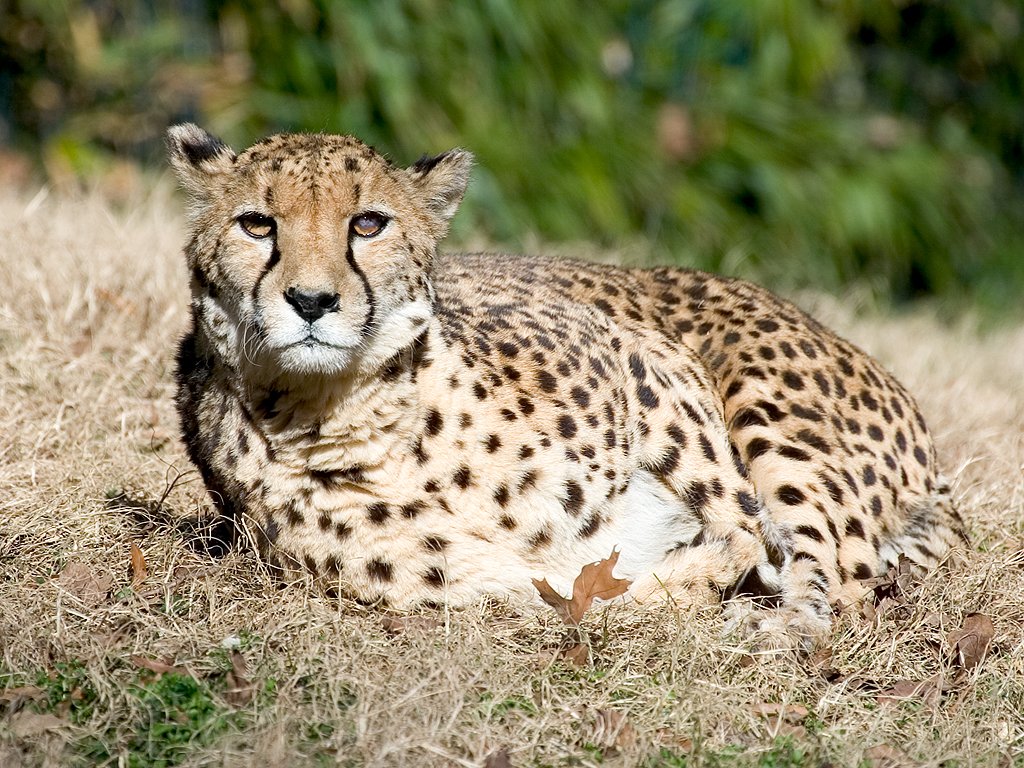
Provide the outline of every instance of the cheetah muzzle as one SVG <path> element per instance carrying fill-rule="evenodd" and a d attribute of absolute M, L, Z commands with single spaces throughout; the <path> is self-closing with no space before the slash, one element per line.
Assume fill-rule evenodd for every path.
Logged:
<path fill-rule="evenodd" d="M 401 608 L 427 603 L 467 604 L 486 594 L 537 600 L 530 579 L 542 577 L 564 592 L 583 565 L 620 551 L 616 575 L 633 581 L 630 598 L 688 605 L 726 599 L 748 607 L 741 623 L 792 645 L 807 646 L 828 630 L 834 605 L 862 597 L 862 583 L 905 554 L 922 566 L 934 566 L 962 539 L 961 522 L 937 473 L 933 445 L 913 398 L 878 363 L 788 303 L 750 283 L 685 269 L 625 269 L 563 260 L 437 251 L 468 183 L 472 156 L 458 149 L 400 169 L 352 136 L 274 135 L 238 154 L 193 124 L 168 131 L 170 160 L 189 196 L 192 329 L 179 345 L 177 403 L 187 447 L 222 515 L 255 541 L 266 560 L 288 576 L 304 572 L 340 593 Z"/>

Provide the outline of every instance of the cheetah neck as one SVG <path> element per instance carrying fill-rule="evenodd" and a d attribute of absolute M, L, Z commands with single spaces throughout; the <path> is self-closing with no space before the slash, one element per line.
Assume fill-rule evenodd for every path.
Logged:
<path fill-rule="evenodd" d="M 410 450 L 423 426 L 418 380 L 422 371 L 433 363 L 443 343 L 438 327 L 433 322 L 407 345 L 381 364 L 345 375 L 322 376 L 268 375 L 260 368 L 259 375 L 246 375 L 242 398 L 256 426 L 264 436 L 277 461 L 300 471 L 335 472 L 350 469 L 368 473 Z"/>

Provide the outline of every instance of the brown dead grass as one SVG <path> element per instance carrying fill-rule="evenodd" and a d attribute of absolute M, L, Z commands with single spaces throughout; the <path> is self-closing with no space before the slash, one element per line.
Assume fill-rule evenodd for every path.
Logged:
<path fill-rule="evenodd" d="M 930 576 L 874 622 L 848 614 L 838 620 L 828 661 L 752 655 L 722 639 L 716 610 L 684 616 L 667 609 L 641 613 L 615 606 L 583 620 L 595 646 L 585 668 L 551 660 L 563 630 L 554 614 L 538 616 L 495 604 L 445 615 L 390 633 L 378 612 L 274 583 L 245 552 L 218 560 L 195 552 L 164 517 L 188 518 L 208 509 L 202 486 L 182 452 L 171 402 L 173 345 L 185 322 L 186 288 L 179 252 L 183 237 L 179 203 L 161 189 L 126 214 L 113 214 L 99 201 L 0 196 L 0 217 L 6 223 L 0 256 L 0 765 L 86 764 L 281 765 L 482 765 L 489 754 L 505 749 L 513 765 L 914 765 L 1024 765 L 1024 327 L 978 334 L 966 320 L 950 329 L 924 312 L 864 317 L 832 298 L 812 300 L 816 313 L 881 358 L 919 396 L 955 485 L 976 548 L 947 572 Z M 880 705 L 877 695 L 900 681 L 957 676 L 944 639 L 972 611 L 990 615 L 997 631 L 993 653 L 942 696 Z M 132 662 L 133 655 L 175 666 L 199 682 L 209 709 L 189 726 L 188 713 L 154 702 L 161 676 Z M 187 728 L 185 742 L 176 752 L 160 740 L 162 720 Z M 119 490 L 148 503 L 149 512 L 113 508 L 106 498 Z M 101 586 L 91 592 L 67 576 L 69 564 L 84 564 Z M 147 577 L 132 590 L 131 543 L 145 555 Z M 239 648 L 246 664 L 241 694 L 226 645 Z M 784 704 L 781 718 L 761 705 Z"/>

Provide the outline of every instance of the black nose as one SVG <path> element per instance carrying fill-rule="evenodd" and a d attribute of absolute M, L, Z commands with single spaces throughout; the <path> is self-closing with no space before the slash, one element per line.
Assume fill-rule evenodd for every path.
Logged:
<path fill-rule="evenodd" d="M 337 293 L 317 292 L 308 292 L 295 287 L 291 287 L 285 291 L 284 295 L 287 301 L 301 318 L 310 323 L 314 322 L 327 313 L 338 309 L 340 297 Z"/>

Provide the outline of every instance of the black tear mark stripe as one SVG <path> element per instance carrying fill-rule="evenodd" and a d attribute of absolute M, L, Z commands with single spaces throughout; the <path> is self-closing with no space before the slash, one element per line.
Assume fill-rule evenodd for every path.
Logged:
<path fill-rule="evenodd" d="M 376 309 L 374 296 L 368 280 L 364 272 L 355 260 L 352 244 L 354 235 L 350 232 L 348 240 L 346 254 L 346 260 L 350 267 L 359 278 L 363 286 L 368 308 L 366 317 L 362 325 L 361 331 L 361 335 L 366 335 L 373 321 Z"/>
<path fill-rule="evenodd" d="M 273 268 L 281 261 L 281 254 L 276 241 L 273 242 L 271 255 L 264 267 L 252 290 L 252 298 L 254 301 L 257 299 L 260 286 L 262 282 Z"/>

